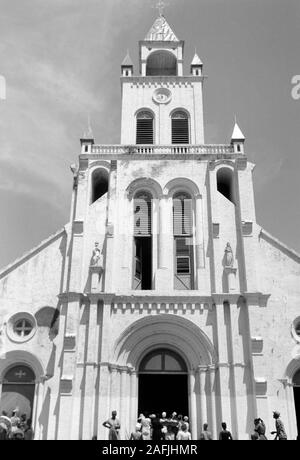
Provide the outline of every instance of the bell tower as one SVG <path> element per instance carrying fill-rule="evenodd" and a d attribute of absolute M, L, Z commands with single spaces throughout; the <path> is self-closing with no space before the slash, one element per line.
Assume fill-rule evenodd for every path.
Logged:
<path fill-rule="evenodd" d="M 184 76 L 184 41 L 178 39 L 171 27 L 162 13 L 158 16 L 144 40 L 139 42 L 139 75 L 129 72 L 125 73 L 123 63 L 121 80 L 122 92 L 121 143 L 127 145 L 146 144 L 168 146 L 172 144 L 186 144 L 199 145 L 204 144 L 203 111 L 203 85 L 202 62 L 198 57 L 196 68 L 190 75 Z M 192 65 L 194 69 L 195 58 Z M 201 72 L 197 70 L 201 67 Z"/>

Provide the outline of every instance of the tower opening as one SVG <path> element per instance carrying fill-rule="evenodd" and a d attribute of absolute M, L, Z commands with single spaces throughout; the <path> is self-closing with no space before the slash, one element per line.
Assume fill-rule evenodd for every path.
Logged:
<path fill-rule="evenodd" d="M 188 415 L 188 376 L 187 367 L 183 359 L 176 353 L 167 349 L 159 349 L 151 352 L 143 359 L 139 368 L 138 413 L 149 414 L 154 413 L 160 416 L 163 411 L 167 412 L 168 417 L 175 411 L 177 414 Z"/>
<path fill-rule="evenodd" d="M 189 144 L 189 121 L 187 113 L 183 111 L 176 111 L 172 116 L 172 144 Z"/>
<path fill-rule="evenodd" d="M 7 370 L 4 376 L 2 387 L 2 390 L 0 406 L 0 412 L 5 411 L 10 415 L 15 408 L 18 408 L 19 415 L 26 414 L 27 419 L 32 417 L 33 404 L 35 389 L 35 375 L 31 368 L 25 365 L 16 365 Z"/>
<path fill-rule="evenodd" d="M 138 192 L 134 199 L 134 275 L 133 288 L 136 290 L 152 290 L 152 196 L 146 192 Z"/>
<path fill-rule="evenodd" d="M 222 168 L 218 170 L 217 175 L 217 190 L 230 201 L 235 204 L 234 190 L 233 183 L 233 174 L 230 168 Z"/>
<path fill-rule="evenodd" d="M 298 437 L 297 439 L 299 439 L 300 435 L 300 368 L 295 374 L 293 378 L 293 385 L 294 395 L 295 407 L 297 423 Z"/>
<path fill-rule="evenodd" d="M 136 144 L 153 144 L 154 142 L 153 129 L 153 116 L 151 112 L 147 111 L 143 111 L 138 113 L 137 117 L 136 136 Z"/>
<path fill-rule="evenodd" d="M 98 169 L 93 172 L 92 177 L 92 185 L 91 200 L 91 204 L 98 200 L 100 198 L 108 192 L 108 172 L 104 169 Z"/>
<path fill-rule="evenodd" d="M 169 51 L 160 50 L 154 52 L 149 56 L 147 60 L 146 71 L 146 76 L 177 76 L 177 60 L 175 56 Z"/>

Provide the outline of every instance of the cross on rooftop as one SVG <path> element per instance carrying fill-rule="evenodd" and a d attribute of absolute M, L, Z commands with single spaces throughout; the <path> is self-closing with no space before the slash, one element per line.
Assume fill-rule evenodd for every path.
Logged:
<path fill-rule="evenodd" d="M 158 9 L 160 17 L 161 16 L 163 16 L 165 7 L 169 5 L 162 0 L 159 0 L 156 6 L 157 10 Z"/>

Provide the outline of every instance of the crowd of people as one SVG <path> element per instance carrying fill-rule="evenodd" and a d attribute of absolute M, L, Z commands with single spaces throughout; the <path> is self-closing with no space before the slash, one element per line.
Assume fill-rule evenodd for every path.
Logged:
<path fill-rule="evenodd" d="M 173 441 L 171 440 L 185 441 L 192 440 L 191 436 L 189 420 L 188 416 L 177 415 L 174 411 L 169 418 L 166 412 L 162 412 L 161 417 L 156 414 L 146 415 L 140 414 L 135 427 L 135 431 L 132 432 L 129 439 L 134 441 L 143 440 L 160 440 Z M 103 423 L 103 426 L 109 429 L 109 440 L 120 440 L 120 430 L 121 426 L 120 421 L 117 417 L 117 412 L 113 411 L 111 417 Z M 251 435 L 251 440 L 268 440 L 266 433 L 266 427 L 264 421 L 260 418 L 254 418 L 254 429 Z M 273 411 L 273 417 L 275 420 L 275 426 L 276 430 L 271 432 L 272 435 L 276 434 L 274 440 L 287 440 L 286 432 L 278 411 Z M 232 433 L 227 429 L 227 425 L 224 421 L 221 425 L 221 430 L 218 437 L 219 440 L 233 440 Z M 208 424 L 204 423 L 202 432 L 201 432 L 199 440 L 213 440 L 213 436 L 208 428 Z"/>
<path fill-rule="evenodd" d="M 6 411 L 2 411 L 0 418 L 0 440 L 33 440 L 33 435 L 32 424 L 31 419 L 27 419 L 27 415 L 23 414 L 19 417 L 17 408 L 12 411 L 10 418 Z"/>
<path fill-rule="evenodd" d="M 170 441 L 174 440 L 183 441 L 188 441 L 192 439 L 190 429 L 189 417 L 174 412 L 168 418 L 166 412 L 162 412 L 161 417 L 156 414 L 146 415 L 140 413 L 134 430 L 128 437 L 132 441 L 143 440 L 153 440 L 157 441 L 161 440 Z M 2 411 L 0 418 L 0 440 L 33 440 L 34 436 L 31 420 L 24 413 L 20 417 L 16 408 L 9 417 L 6 411 Z M 117 412 L 113 411 L 110 418 L 103 423 L 103 426 L 109 429 L 109 441 L 120 440 L 120 430 L 121 426 L 120 421 L 117 417 Z M 254 418 L 254 429 L 251 435 L 251 440 L 267 440 L 265 422 L 260 418 Z M 287 440 L 286 432 L 278 411 L 273 411 L 273 417 L 275 420 L 275 431 L 271 431 L 271 435 L 275 435 L 275 440 Z M 231 432 L 227 429 L 227 425 L 224 421 L 221 425 L 221 430 L 218 437 L 219 440 L 233 440 Z M 199 440 L 213 440 L 213 436 L 208 428 L 208 424 L 205 422 Z"/>

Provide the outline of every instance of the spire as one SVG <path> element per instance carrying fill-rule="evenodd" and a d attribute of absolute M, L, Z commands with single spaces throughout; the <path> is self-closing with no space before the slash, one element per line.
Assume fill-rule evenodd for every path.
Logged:
<path fill-rule="evenodd" d="M 121 72 L 123 77 L 129 77 L 133 76 L 133 63 L 129 54 L 129 50 L 127 50 L 127 54 L 124 59 L 121 65 Z"/>
<path fill-rule="evenodd" d="M 145 41 L 168 41 L 179 42 L 179 41 L 172 29 L 165 18 L 161 13 L 160 15 L 155 21 L 153 25 L 148 33 L 145 38 Z"/>
<path fill-rule="evenodd" d="M 195 49 L 195 54 L 191 64 L 191 66 L 202 66 L 203 64 L 201 60 L 196 51 Z"/>
<path fill-rule="evenodd" d="M 130 56 L 129 51 L 130 50 L 127 50 L 127 54 L 124 59 L 122 63 L 122 67 L 133 67 L 133 63 Z"/>
<path fill-rule="evenodd" d="M 191 74 L 195 76 L 202 76 L 202 72 L 203 64 L 195 49 L 195 54 L 191 64 Z"/>
<path fill-rule="evenodd" d="M 83 135 L 83 139 L 94 139 L 93 132 L 91 126 L 90 119 L 90 115 L 88 115 L 88 125 L 86 130 Z"/>
<path fill-rule="evenodd" d="M 231 141 L 244 141 L 245 139 L 245 137 L 240 128 L 236 120 L 236 116 L 235 119 L 235 123 L 233 131 L 231 138 Z"/>
<path fill-rule="evenodd" d="M 81 145 L 81 153 L 83 154 L 87 154 L 91 153 L 92 146 L 94 143 L 94 138 L 90 122 L 90 115 L 88 115 L 88 125 L 86 130 L 83 135 L 84 136 L 80 139 Z"/>
<path fill-rule="evenodd" d="M 244 154 L 244 149 L 245 137 L 240 128 L 236 120 L 236 116 L 235 119 L 235 123 L 233 131 L 231 138 L 231 144 L 235 153 L 240 153 Z"/>

